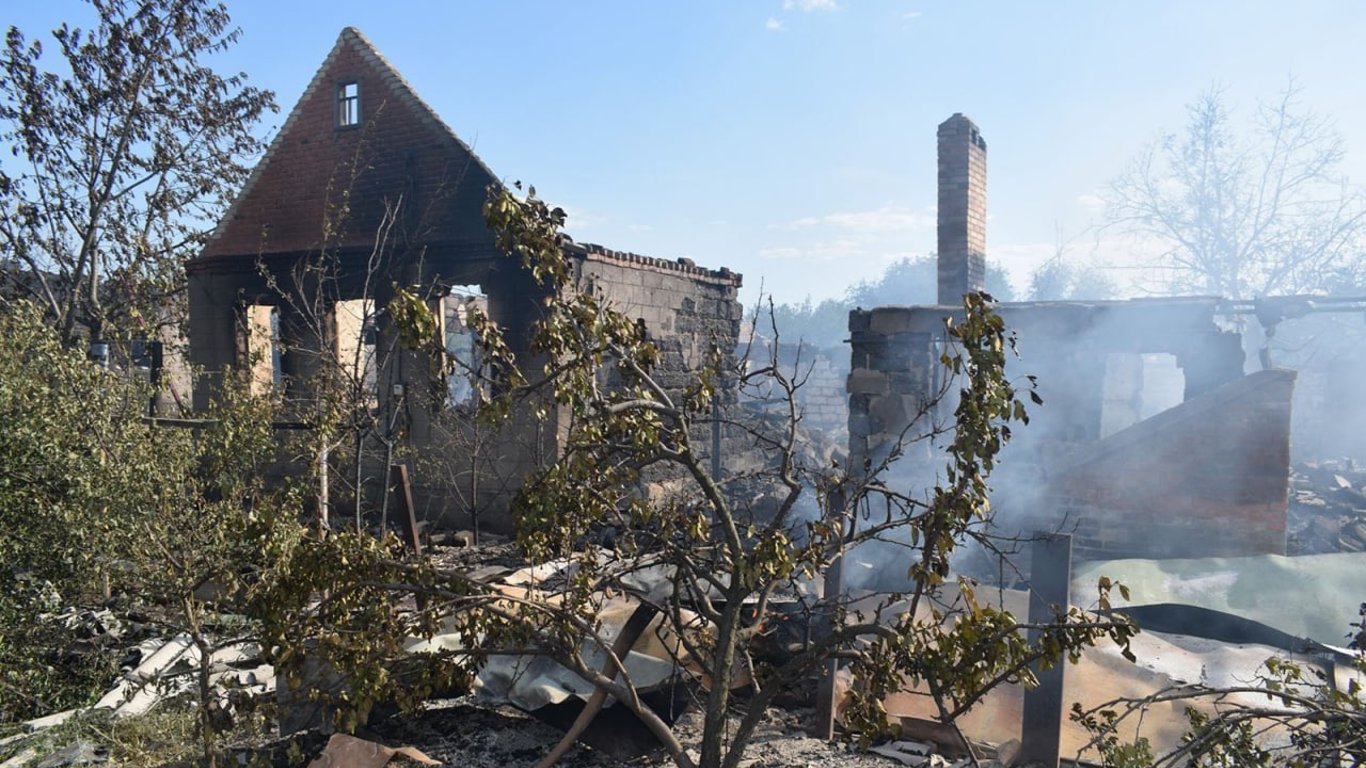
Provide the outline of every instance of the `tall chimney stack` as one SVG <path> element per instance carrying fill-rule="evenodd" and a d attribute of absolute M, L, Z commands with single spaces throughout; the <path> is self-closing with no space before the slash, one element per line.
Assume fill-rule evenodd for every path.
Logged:
<path fill-rule="evenodd" d="M 986 145 L 976 125 L 961 113 L 956 113 L 938 127 L 938 303 L 942 305 L 958 305 L 965 293 L 984 289 L 986 276 L 985 249 L 986 189 Z"/>

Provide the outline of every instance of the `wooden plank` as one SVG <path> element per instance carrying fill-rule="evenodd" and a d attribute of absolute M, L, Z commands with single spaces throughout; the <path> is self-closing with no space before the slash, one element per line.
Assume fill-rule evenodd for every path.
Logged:
<path fill-rule="evenodd" d="M 408 472 L 407 466 L 402 464 L 393 464 L 390 468 L 390 478 L 394 496 L 402 508 L 399 518 L 404 528 L 405 543 L 409 546 L 413 554 L 421 557 L 422 549 L 413 500 L 411 484 Z"/>

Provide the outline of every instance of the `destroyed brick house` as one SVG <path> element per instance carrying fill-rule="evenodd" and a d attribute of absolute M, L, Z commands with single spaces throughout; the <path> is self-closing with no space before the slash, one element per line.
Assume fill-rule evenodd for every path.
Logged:
<path fill-rule="evenodd" d="M 475 372 L 481 367 L 464 317 L 477 305 L 505 330 L 510 347 L 530 375 L 542 366 L 527 344 L 545 295 L 524 268 L 497 248 L 481 214 L 487 187 L 502 183 L 356 30 L 342 33 L 203 252 L 189 263 L 189 355 L 201 373 L 193 388 L 194 407 L 205 413 L 224 389 L 227 370 L 245 374 L 255 389 L 280 395 L 300 425 L 314 418 L 319 381 L 345 370 L 363 389 L 361 401 L 377 426 L 365 438 L 375 452 L 364 474 L 381 479 L 391 458 L 411 464 L 419 516 L 444 525 L 465 526 L 477 512 L 491 529 L 510 527 L 505 504 L 526 474 L 554 459 L 563 438 L 562 413 L 541 421 L 522 408 L 505 428 L 480 437 L 469 406 L 485 383 L 463 371 L 437 374 L 425 354 L 398 348 L 387 308 L 409 286 L 432 305 L 448 352 Z M 1070 555 L 1051 598 L 1003 588 L 997 598 L 1013 615 L 1037 621 L 1032 604 L 1083 599 L 1101 575 L 1119 575 L 1113 559 L 1285 554 L 1294 371 L 1265 368 L 1249 374 L 1243 339 L 1227 324 L 1228 303 L 1211 296 L 1140 300 L 1009 303 L 998 309 L 1021 343 L 1012 375 L 1037 374 L 1045 404 L 1017 434 L 991 482 L 1000 523 L 1024 531 L 1070 530 L 1079 559 L 1096 560 L 1069 582 Z M 948 341 L 943 326 L 964 293 L 984 287 L 986 144 L 973 122 L 958 114 L 939 127 L 939 301 L 933 306 L 884 306 L 850 313 L 849 373 L 789 348 L 778 362 L 806 372 L 806 426 L 848 439 L 846 468 L 877 462 L 946 383 L 939 359 Z M 680 387 L 713 345 L 733 350 L 740 335 L 739 274 L 573 243 L 567 246 L 577 290 L 594 292 L 640 322 L 664 354 L 656 371 L 665 387 Z M 1064 690 L 1060 669 L 1049 708 L 1122 690 L 1151 692 L 1174 682 L 1162 664 L 1191 656 L 1180 642 L 1146 631 L 1135 648 L 1149 666 L 1124 662 L 1109 648 L 1089 649 Z M 1002 686 L 955 727 L 954 746 L 967 737 L 1004 745 L 1021 736 L 1022 713 L 1044 710 L 1015 686 Z M 586 692 L 576 672 L 559 679 L 526 673 L 525 661 L 495 653 L 480 685 L 507 684 L 496 693 L 528 710 L 549 709 L 540 699 Z M 1159 590 L 1231 592 L 1233 565 L 1206 562 L 1184 567 L 1189 578 L 1142 585 L 1142 570 L 1126 582 L 1158 594 L 1139 607 L 1172 614 Z M 491 565 L 505 596 L 567 581 L 568 560 L 511 569 Z M 639 640 L 657 649 L 643 660 L 664 681 L 680 672 L 678 651 L 641 625 Z M 882 708 L 890 714 L 938 722 L 922 691 L 892 690 Z M 889 483 L 922 482 L 943 463 L 928 451 L 903 457 Z M 641 606 L 626 595 L 596 617 L 625 635 Z M 1089 738 L 1077 724 L 1024 722 L 1024 733 L 1052 730 L 1079 754 Z M 890 562 L 850 549 L 841 558 L 906 579 L 904 545 Z M 1355 591 L 1366 564 L 1304 560 L 1305 573 L 1339 572 Z M 715 431 L 704 450 L 713 461 L 740 462 L 744 446 Z M 1168 745 L 1179 739 L 1189 721 L 1177 709 L 1153 712 Z M 1266 602 L 1292 604 L 1302 583 L 1282 576 Z M 1233 675 L 1228 649 L 1204 646 L 1212 673 Z M 1343 606 L 1333 605 L 1325 624 L 1297 634 L 1332 640 Z M 807 594 L 782 595 L 793 615 L 807 615 Z M 1363 472 L 1335 478 L 1350 491 L 1366 483 Z M 421 647 L 468 641 L 454 634 L 424 639 Z M 129 703 L 132 685 L 122 685 L 105 699 Z M 838 701 L 836 675 L 828 675 L 831 702 Z M 1201 660 L 1195 682 L 1210 682 Z M 534 654 L 535 663 L 554 664 L 549 654 Z M 606 741 L 626 741 L 612 725 Z"/>
<path fill-rule="evenodd" d="M 439 306 L 448 350 L 476 369 L 469 332 L 459 324 L 468 305 L 478 302 L 503 330 L 510 348 L 529 373 L 544 363 L 528 353 L 529 333 L 544 298 L 527 270 L 497 248 L 481 214 L 488 186 L 502 183 L 357 30 L 345 28 L 202 253 L 189 263 L 189 356 L 203 373 L 194 388 L 194 407 L 203 412 L 221 389 L 224 369 L 252 369 L 256 388 L 279 390 L 304 421 L 308 418 L 308 385 L 331 360 L 344 359 L 370 392 L 380 441 L 398 442 L 415 458 L 414 487 L 419 516 L 464 526 L 475 509 L 492 528 L 509 526 L 501 511 L 525 473 L 553 457 L 560 435 L 554 417 L 542 423 L 523 412 L 496 435 L 481 437 L 476 456 L 467 404 L 479 384 L 461 371 L 437 382 L 424 355 L 396 349 L 384 311 L 397 286 L 412 287 Z M 595 292 L 641 323 L 664 354 L 658 371 L 666 386 L 677 386 L 713 343 L 733 350 L 742 313 L 735 299 L 742 277 L 726 269 L 706 269 L 685 258 L 671 261 L 582 244 L 568 245 L 576 289 Z M 427 468 L 426 457 L 441 458 L 447 478 Z"/>
<path fill-rule="evenodd" d="M 1296 372 L 1272 369 L 1246 374 L 1242 338 L 1220 321 L 1222 302 L 1215 296 L 1107 301 L 1006 303 L 999 308 L 1004 321 L 1019 336 L 1021 360 L 1013 363 L 1015 372 L 1037 374 L 1044 406 L 1033 409 L 1031 424 L 1019 430 L 994 481 L 999 514 L 1020 530 L 1070 530 L 1079 558 L 1226 556 L 1285 553 L 1291 404 Z M 851 371 L 848 382 L 851 466 L 880 458 L 943 382 L 939 357 L 946 342 L 942 318 L 957 311 L 960 296 L 985 284 L 986 144 L 975 124 L 959 113 L 939 126 L 939 306 L 887 306 L 850 313 Z"/>
<path fill-rule="evenodd" d="M 410 457 L 420 515 L 464 526 L 475 509 L 506 528 L 502 511 L 524 474 L 553 457 L 561 431 L 524 413 L 496 435 L 471 436 L 466 406 L 479 385 L 461 373 L 433 382 L 428 359 L 417 353 L 395 350 L 384 312 L 396 286 L 415 286 L 439 306 L 448 350 L 477 370 L 463 316 L 472 303 L 486 308 L 528 370 L 540 366 L 525 347 L 542 298 L 530 276 L 497 249 L 481 215 L 487 187 L 501 181 L 439 118 L 357 30 L 347 28 L 340 36 L 203 252 L 189 263 L 189 361 L 202 372 L 194 387 L 194 408 L 208 409 L 226 368 L 251 369 L 257 388 L 277 390 L 308 421 L 307 384 L 333 360 L 355 360 L 351 373 L 365 382 L 378 426 L 375 439 Z M 1296 375 L 1270 369 L 1247 376 L 1243 341 L 1225 320 L 1226 304 L 1214 296 L 1142 300 L 1005 304 L 1000 311 L 1022 340 L 1021 371 L 1038 374 L 1046 404 L 1011 448 L 1013 458 L 997 476 L 998 498 L 1019 509 L 1021 527 L 1072 526 L 1082 557 L 1200 554 L 1284 553 L 1291 399 Z M 811 433 L 848 446 L 852 467 L 884 450 L 937 386 L 943 321 L 963 292 L 982 286 L 985 270 L 986 144 L 973 122 L 957 114 L 939 127 L 939 306 L 861 309 L 851 315 L 847 400 L 836 383 L 845 371 L 823 359 L 792 361 L 809 372 L 802 403 Z M 598 292 L 641 322 L 665 352 L 664 375 L 678 381 L 713 341 L 731 349 L 740 332 L 739 274 L 573 243 L 576 287 Z M 1160 540 L 1150 536 L 1155 525 L 1173 534 Z"/>

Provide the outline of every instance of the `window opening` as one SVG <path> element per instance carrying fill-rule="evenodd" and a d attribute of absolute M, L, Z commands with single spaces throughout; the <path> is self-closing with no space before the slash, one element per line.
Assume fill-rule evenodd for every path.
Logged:
<path fill-rule="evenodd" d="M 372 299 L 337 300 L 333 311 L 336 330 L 336 350 L 339 367 L 345 379 L 370 401 L 370 406 L 377 403 L 377 377 L 374 303 Z"/>
<path fill-rule="evenodd" d="M 1181 403 L 1184 389 L 1184 373 L 1177 367 L 1175 355 L 1160 353 L 1113 353 L 1106 356 L 1106 362 L 1100 432 L 1102 438 L 1126 428 Z"/>
<path fill-rule="evenodd" d="M 1143 390 L 1140 417 L 1146 419 L 1182 403 L 1185 395 L 1185 374 L 1179 366 L 1175 355 L 1164 353 L 1144 354 Z"/>
<path fill-rule="evenodd" d="M 338 89 L 338 123 L 340 127 L 352 127 L 360 124 L 360 105 L 359 82 L 348 82 L 340 85 Z"/>
<path fill-rule="evenodd" d="M 270 305 L 252 305 L 246 308 L 247 329 L 246 350 L 251 373 L 250 387 L 253 394 L 265 394 L 283 389 L 283 365 L 280 340 L 281 336 L 280 316 L 277 308 Z"/>
<path fill-rule="evenodd" d="M 454 286 L 442 301 L 445 346 L 453 364 L 447 376 L 447 402 L 449 406 L 459 406 L 476 403 L 486 380 L 471 319 L 475 312 L 486 315 L 488 311 L 488 298 L 477 285 Z"/>

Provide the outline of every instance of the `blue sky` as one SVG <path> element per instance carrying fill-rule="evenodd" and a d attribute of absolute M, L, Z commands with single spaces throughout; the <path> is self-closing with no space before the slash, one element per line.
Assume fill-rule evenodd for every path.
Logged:
<path fill-rule="evenodd" d="M 497 174 L 526 181 L 570 212 L 569 231 L 578 239 L 665 258 L 687 256 L 706 266 L 728 266 L 745 275 L 745 297 L 752 300 L 761 284 L 781 301 L 838 296 L 859 280 L 875 278 L 891 260 L 934 251 L 935 127 L 955 111 L 978 123 L 989 146 L 988 255 L 1005 264 L 1022 287 L 1031 268 L 1054 252 L 1060 231 L 1075 259 L 1126 264 L 1125 243 L 1089 230 L 1101 218 L 1095 196 L 1146 143 L 1182 124 L 1184 106 L 1212 83 L 1221 83 L 1238 113 L 1245 115 L 1296 76 L 1306 105 L 1334 118 L 1349 150 L 1344 172 L 1366 181 L 1366 2 L 928 2 L 921 0 L 697 0 L 368 2 L 297 0 L 229 0 L 228 7 L 244 35 L 222 66 L 247 71 L 255 84 L 275 90 L 283 110 L 261 130 L 277 128 L 344 25 L 358 26 Z M 0 14 L 0 25 L 17 24 L 31 35 L 86 10 L 74 0 L 21 0 Z"/>

